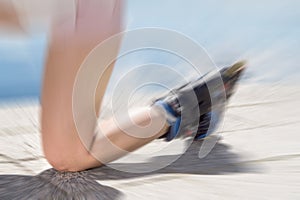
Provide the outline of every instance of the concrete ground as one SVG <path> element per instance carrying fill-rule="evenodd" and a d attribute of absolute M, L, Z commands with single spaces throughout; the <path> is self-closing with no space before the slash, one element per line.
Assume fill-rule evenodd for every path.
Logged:
<path fill-rule="evenodd" d="M 128 173 L 116 169 L 133 169 L 138 166 L 140 170 L 147 167 L 152 163 L 159 164 L 166 159 L 176 157 L 177 152 L 154 153 L 150 161 L 136 161 L 124 158 L 115 162 L 108 166 L 78 173 L 59 173 L 51 169 L 49 165 L 44 158 L 41 150 L 38 119 L 39 107 L 29 103 L 24 103 L 17 105 L 0 105 L 0 199 L 122 199 L 215 199 L 300 199 L 300 136 L 299 132 L 300 124 L 300 86 L 283 86 L 282 84 L 262 85 L 252 85 L 241 85 L 233 98 L 228 105 L 223 124 L 218 131 L 221 136 L 214 148 L 205 158 L 200 159 L 198 155 L 199 149 L 203 142 L 194 142 L 181 157 L 168 166 L 153 172 L 143 173 Z M 162 147 L 166 143 L 157 140 L 141 149 L 137 153 L 153 152 Z M 183 146 L 178 142 L 179 149 Z"/>

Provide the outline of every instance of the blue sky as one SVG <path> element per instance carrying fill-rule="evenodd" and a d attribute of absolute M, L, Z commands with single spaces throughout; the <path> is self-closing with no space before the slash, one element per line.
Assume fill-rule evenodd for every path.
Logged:
<path fill-rule="evenodd" d="M 39 95 L 40 88 L 41 82 L 44 59 L 46 47 L 46 38 L 42 34 L 38 34 L 30 37 L 4 37 L 0 38 L 0 98 L 6 98 L 22 96 L 35 96 Z"/>
<path fill-rule="evenodd" d="M 246 0 L 242 1 L 234 0 L 212 0 L 208 1 L 196 0 L 129 0 L 126 9 L 126 29 L 132 29 L 146 27 L 157 27 L 171 29 L 187 35 L 204 47 L 217 65 L 229 64 L 240 59 L 247 59 L 249 63 L 248 73 L 252 76 L 254 81 L 267 81 L 272 82 L 297 80 L 300 71 L 298 66 L 300 62 L 299 52 L 300 40 L 300 1 L 296 0 L 277 1 L 273 0 Z M 46 33 L 36 32 L 26 37 L 2 35 L 0 37 L 0 98 L 28 96 L 38 96 L 40 92 L 43 66 L 47 44 Z M 168 63 L 163 55 L 155 53 L 148 55 L 146 51 L 143 57 L 141 52 L 131 56 L 131 65 L 155 60 L 163 64 Z"/>
<path fill-rule="evenodd" d="M 254 72 L 259 68 L 267 73 L 270 67 L 276 68 L 282 73 L 282 69 L 286 70 L 290 73 L 297 69 L 300 40 L 300 6 L 300 2 L 296 0 L 278 1 L 274 0 L 250 1 L 227 0 L 219 1 L 215 0 L 209 1 L 196 0 L 192 1 L 168 0 L 162 1 L 157 0 L 151 1 L 151 5 L 145 6 L 144 1 L 133 0 L 129 4 L 129 27 L 153 26 L 173 29 L 187 35 L 196 41 L 205 48 L 216 63 L 221 65 L 231 63 L 240 58 L 245 58 L 249 60 L 250 64 Z M 142 7 L 146 7 L 146 9 L 139 9 Z"/>

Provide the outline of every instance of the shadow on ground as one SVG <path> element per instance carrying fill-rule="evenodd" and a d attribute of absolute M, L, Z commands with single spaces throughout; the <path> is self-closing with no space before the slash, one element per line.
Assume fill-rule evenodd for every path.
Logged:
<path fill-rule="evenodd" d="M 100 199 L 109 200 L 118 199 L 122 196 L 121 192 L 113 188 L 101 185 L 98 183 L 85 172 L 69 173 L 70 172 L 62 173 L 58 172 L 52 169 L 49 169 L 36 176 L 8 175 L 0 175 L 0 199 L 6 200 L 18 199 L 23 200 L 33 199 L 48 200 L 69 200 L 86 199 L 91 200 Z"/>
<path fill-rule="evenodd" d="M 130 173 L 122 171 L 115 169 L 129 169 L 133 167 L 137 169 L 143 170 L 143 168 L 147 169 L 149 167 L 149 163 L 136 163 L 132 164 L 128 163 L 119 163 L 111 164 L 110 167 L 106 166 L 89 170 L 88 172 L 90 176 L 97 180 L 116 180 L 130 178 L 136 178 L 145 176 L 150 175 L 172 173 L 177 173 L 207 175 L 216 175 L 234 173 L 241 173 L 258 172 L 259 170 L 258 168 L 253 166 L 246 162 L 241 162 L 241 156 L 237 154 L 230 151 L 230 146 L 222 143 L 217 143 L 210 153 L 205 157 L 201 159 L 198 156 L 202 141 L 194 141 L 187 150 L 181 157 L 171 164 L 166 167 L 156 171 L 147 173 Z M 156 157 L 151 160 L 151 165 L 157 164 L 171 156 L 171 155 Z M 173 155 L 173 157 L 177 157 L 177 155 Z"/>
<path fill-rule="evenodd" d="M 198 154 L 201 142 L 193 142 L 184 155 L 183 155 L 177 160 L 165 168 L 149 173 L 129 173 L 116 170 L 106 166 L 93 169 L 81 172 L 71 173 L 66 172 L 62 173 L 52 169 L 47 170 L 36 176 L 8 175 L 0 175 L 0 199 L 120 199 L 123 195 L 121 192 L 113 188 L 101 185 L 96 180 L 115 180 L 140 177 L 158 174 L 173 173 L 198 174 L 211 174 L 244 173 L 256 171 L 255 169 L 240 161 L 240 156 L 231 152 L 229 146 L 221 143 L 217 143 L 213 150 L 205 158 L 201 159 L 198 158 Z M 129 168 L 138 165 L 140 168 L 147 167 L 148 163 L 134 164 L 119 163 L 117 164 L 113 164 L 112 166 Z M 159 162 L 168 156 L 160 156 L 153 159 L 151 163 Z"/>

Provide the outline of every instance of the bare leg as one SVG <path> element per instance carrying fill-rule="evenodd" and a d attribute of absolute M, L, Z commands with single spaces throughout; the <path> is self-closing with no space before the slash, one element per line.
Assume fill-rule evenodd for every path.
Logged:
<path fill-rule="evenodd" d="M 74 24 L 71 18 L 61 18 L 54 22 L 49 48 L 48 57 L 45 70 L 42 100 L 42 142 L 46 158 L 53 167 L 59 170 L 66 171 L 78 171 L 98 166 L 124 155 L 127 151 L 131 151 L 145 144 L 164 133 L 166 130 L 165 119 L 164 115 L 154 108 L 149 110 L 145 110 L 133 116 L 133 121 L 138 125 L 142 126 L 146 124 L 152 124 L 146 129 L 145 133 L 151 137 L 141 138 L 134 137 L 124 133 L 132 131 L 135 125 L 125 123 L 124 129 L 119 127 L 112 120 L 101 125 L 102 131 L 95 140 L 91 153 L 87 150 L 80 139 L 76 129 L 73 117 L 72 102 L 72 94 L 75 78 L 81 64 L 89 52 L 102 41 L 121 30 L 121 0 L 115 0 L 115 5 L 112 1 L 100 0 L 78 0 L 77 18 Z M 113 68 L 113 64 L 100 79 L 95 101 L 95 108 L 99 108 L 111 73 Z M 91 121 L 85 132 L 88 138 L 92 139 L 96 122 Z M 117 55 L 118 49 L 109 49 Z M 160 127 L 159 131 L 153 130 L 153 127 Z M 84 109 L 81 114 L 85 116 Z M 106 142 L 108 137 L 110 142 Z"/>
<path fill-rule="evenodd" d="M 18 15 L 11 0 L 1 0 L 0 3 L 0 25 L 2 24 L 16 29 L 21 30 L 21 25 L 19 20 Z"/>
<path fill-rule="evenodd" d="M 107 163 L 127 154 L 125 153 L 131 152 L 155 139 L 167 132 L 168 126 L 166 122 L 166 118 L 159 108 L 155 107 L 145 108 L 131 115 L 131 118 L 122 122 L 117 122 L 112 119 L 106 122 L 100 123 L 100 131 L 99 131 L 95 142 L 91 150 L 92 155 L 103 163 Z"/>

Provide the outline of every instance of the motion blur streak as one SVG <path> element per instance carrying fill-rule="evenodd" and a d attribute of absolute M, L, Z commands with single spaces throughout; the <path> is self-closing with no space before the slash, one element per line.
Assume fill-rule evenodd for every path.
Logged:
<path fill-rule="evenodd" d="M 39 99 L 44 60 L 48 42 L 48 30 L 53 10 L 60 14 L 68 14 L 69 9 L 67 0 L 57 10 L 53 9 L 58 1 L 18 0 L 0 0 L 0 18 L 11 19 L 9 24 L 0 20 L 0 171 L 0 199 L 116 199 L 121 198 L 132 199 L 300 199 L 300 177 L 299 173 L 300 157 L 299 133 L 300 123 L 299 49 L 300 43 L 299 9 L 300 1 L 296 0 L 277 1 L 263 0 L 244 0 L 212 1 L 196 0 L 187 1 L 177 0 L 154 0 L 150 1 L 128 0 L 125 14 L 127 30 L 145 27 L 157 27 L 171 29 L 185 34 L 203 46 L 219 68 L 241 59 L 248 60 L 248 69 L 235 94 L 228 104 L 222 129 L 217 130 L 223 137 L 205 158 L 199 159 L 198 154 L 202 141 L 193 142 L 184 155 L 168 166 L 155 172 L 147 173 L 133 174 L 115 170 L 109 167 L 103 167 L 76 173 L 60 173 L 50 168 L 43 155 L 40 144 L 39 125 Z M 144 50 L 131 53 L 117 62 L 108 90 L 111 91 L 119 77 L 136 66 L 153 62 L 182 69 L 187 64 L 178 58 L 163 52 Z M 162 149 L 169 144 L 159 139 L 136 151 L 137 159 Z M 110 164 L 116 167 L 129 167 L 133 166 L 147 167 L 147 159 L 143 162 L 135 162 L 125 157 Z M 157 162 L 175 156 L 177 149 L 155 157 L 150 161 Z M 178 149 L 183 148 L 184 141 L 178 140 Z M 158 76 L 153 72 L 149 71 L 146 76 Z M 14 11 L 20 14 L 19 21 L 15 16 Z M 108 91 L 106 98 L 107 103 L 111 95 Z M 141 80 L 145 74 L 137 75 Z M 186 77 L 193 75 L 187 72 Z"/>

